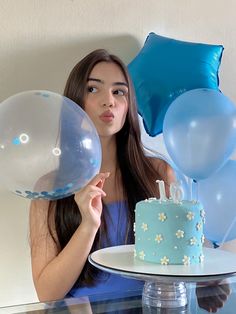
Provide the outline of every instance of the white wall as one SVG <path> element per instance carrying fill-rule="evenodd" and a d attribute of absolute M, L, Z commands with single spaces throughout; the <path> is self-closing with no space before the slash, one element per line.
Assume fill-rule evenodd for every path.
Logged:
<path fill-rule="evenodd" d="M 152 31 L 162 35 L 182 40 L 215 44 L 223 44 L 225 48 L 220 73 L 220 86 L 222 91 L 236 103 L 235 79 L 236 75 L 236 29 L 235 25 L 236 13 L 236 5 L 234 0 L 147 0 L 15 0 L 0 0 L 0 101 L 18 92 L 33 89 L 45 89 L 61 93 L 63 89 L 68 73 L 76 62 L 83 56 L 95 48 L 106 48 L 118 55 L 127 63 L 131 61 L 142 46 L 147 34 Z M 30 274 L 30 268 L 28 238 L 28 201 L 12 195 L 3 190 L 0 194 L 0 306 L 21 303 L 37 301 Z M 24 289 L 21 294 L 19 288 Z"/>
<path fill-rule="evenodd" d="M 236 101 L 236 90 L 234 86 L 234 79 L 236 75 L 236 66 L 234 61 L 236 56 L 235 25 L 236 5 L 234 0 L 217 1 L 213 0 L 128 0 L 90 0 L 86 1 L 78 0 L 0 0 L 0 36 L 1 40 L 0 59 L 0 101 L 17 92 L 35 88 L 46 88 L 54 91 L 61 92 L 70 69 L 82 56 L 94 48 L 103 47 L 108 48 L 122 57 L 127 63 L 133 58 L 143 44 L 146 35 L 151 31 L 162 35 L 185 40 L 217 44 L 223 44 L 225 48 L 221 71 L 221 87 L 229 97 Z"/>

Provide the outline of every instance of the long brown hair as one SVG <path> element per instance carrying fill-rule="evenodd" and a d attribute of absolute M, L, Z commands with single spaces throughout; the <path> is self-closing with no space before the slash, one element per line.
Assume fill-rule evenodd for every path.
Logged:
<path fill-rule="evenodd" d="M 64 95 L 72 100 L 83 108 L 88 78 L 92 70 L 97 63 L 104 62 L 114 63 L 120 67 L 128 84 L 128 100 L 129 106 L 125 122 L 123 128 L 116 134 L 117 152 L 118 167 L 120 171 L 123 188 L 124 192 L 124 196 L 127 201 L 128 207 L 127 217 L 128 223 L 128 228 L 126 236 L 126 243 L 134 243 L 133 227 L 134 217 L 134 209 L 137 202 L 143 199 L 154 196 L 158 196 L 157 186 L 155 180 L 160 178 L 149 159 L 145 156 L 141 141 L 141 134 L 139 124 L 134 91 L 132 83 L 126 67 L 122 61 L 117 56 L 110 54 L 105 49 L 99 49 L 92 52 L 82 59 L 73 69 L 70 74 L 65 87 Z M 73 195 L 63 199 L 51 202 L 49 209 L 48 221 L 50 231 L 50 217 L 55 214 L 55 225 L 60 251 L 64 248 L 81 222 L 81 216 L 77 206 Z M 87 261 L 76 284 L 79 285 L 88 285 L 94 282 L 96 271 Z M 101 244 L 102 235 L 106 234 L 106 224 L 104 212 L 102 213 L 101 220 L 101 225 L 96 235 L 91 252 L 99 248 Z"/>

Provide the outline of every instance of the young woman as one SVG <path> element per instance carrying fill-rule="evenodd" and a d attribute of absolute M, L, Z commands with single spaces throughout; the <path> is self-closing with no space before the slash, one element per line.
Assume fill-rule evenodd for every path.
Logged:
<path fill-rule="evenodd" d="M 89 184 L 73 195 L 63 199 L 51 202 L 43 200 L 32 201 L 30 212 L 30 231 L 32 268 L 33 278 L 39 300 L 44 301 L 59 299 L 69 296 L 75 297 L 97 293 L 116 292 L 127 290 L 139 289 L 143 284 L 141 281 L 129 279 L 99 271 L 89 264 L 87 260 L 89 253 L 102 247 L 134 243 L 133 225 L 134 221 L 134 209 L 137 202 L 146 198 L 160 195 L 155 180 L 160 179 L 165 180 L 167 192 L 169 184 L 174 180 L 173 171 L 165 161 L 145 156 L 141 141 L 139 124 L 134 92 L 126 67 L 118 57 L 111 55 L 105 50 L 99 49 L 89 54 L 76 65 L 69 76 L 65 89 L 64 94 L 82 107 L 92 120 L 98 132 L 102 148 L 102 159 L 101 172 L 94 177 Z"/>

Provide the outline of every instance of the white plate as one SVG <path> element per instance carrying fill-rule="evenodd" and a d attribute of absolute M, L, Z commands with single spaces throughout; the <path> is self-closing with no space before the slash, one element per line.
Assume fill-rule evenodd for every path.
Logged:
<path fill-rule="evenodd" d="M 202 264 L 184 266 L 186 265 L 160 265 L 139 260 L 134 258 L 134 245 L 124 245 L 106 248 L 94 252 L 88 257 L 91 264 L 98 268 L 106 271 L 112 273 L 120 274 L 129 277 L 134 277 L 138 279 L 147 280 L 153 279 L 158 280 L 185 281 L 202 281 L 228 277 L 236 274 L 236 254 L 218 249 L 204 248 L 203 253 L 205 258 Z"/>

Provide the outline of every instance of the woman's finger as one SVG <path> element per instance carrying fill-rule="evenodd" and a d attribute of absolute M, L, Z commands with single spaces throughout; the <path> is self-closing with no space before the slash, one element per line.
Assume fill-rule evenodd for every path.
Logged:
<path fill-rule="evenodd" d="M 98 186 L 96 185 L 100 184 L 100 182 L 104 180 L 105 182 L 105 179 L 109 177 L 110 173 L 108 172 L 104 172 L 106 173 L 100 173 L 95 176 L 89 183 L 89 185 L 93 185 Z"/>
<path fill-rule="evenodd" d="M 105 192 L 103 192 L 103 194 L 99 191 L 97 189 L 96 191 L 92 191 L 89 193 L 89 197 L 92 201 L 95 197 L 102 196 L 106 196 Z"/>
<path fill-rule="evenodd" d="M 94 192 L 96 192 L 96 194 L 102 196 L 100 197 L 105 197 L 106 195 L 106 193 L 100 188 L 97 186 L 89 185 L 84 188 L 84 189 L 77 192 L 74 196 L 75 200 L 82 200 L 87 198 L 88 195 L 90 199 L 92 194 Z"/>

